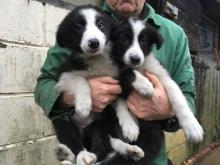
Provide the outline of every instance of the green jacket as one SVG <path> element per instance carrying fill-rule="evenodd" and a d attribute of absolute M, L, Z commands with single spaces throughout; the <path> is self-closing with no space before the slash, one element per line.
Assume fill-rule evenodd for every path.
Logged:
<path fill-rule="evenodd" d="M 168 71 L 171 76 L 180 87 L 185 96 L 192 111 L 195 112 L 195 105 L 194 101 L 195 95 L 194 76 L 194 72 L 191 63 L 190 54 L 188 46 L 188 41 L 183 29 L 171 21 L 160 16 L 161 15 L 156 14 L 152 7 L 146 4 L 145 9 L 147 9 L 148 13 L 147 17 L 145 19 L 152 22 L 159 27 L 159 31 L 164 39 L 164 43 L 160 50 L 152 49 L 158 59 Z M 45 62 L 41 69 L 41 73 L 37 80 L 37 84 L 34 93 L 36 102 L 44 111 L 47 116 L 51 119 L 53 119 L 60 115 L 56 111 L 52 111 L 54 105 L 60 94 L 54 88 L 55 83 L 56 83 L 53 79 L 57 72 L 57 68 L 60 64 L 64 62 L 66 58 L 70 55 L 70 50 L 60 48 L 57 44 L 49 49 Z M 167 165 L 167 158 L 165 146 L 164 142 L 160 152 L 160 153 L 154 161 L 153 165 Z M 102 10 L 109 11 L 105 3 L 102 7 Z"/>

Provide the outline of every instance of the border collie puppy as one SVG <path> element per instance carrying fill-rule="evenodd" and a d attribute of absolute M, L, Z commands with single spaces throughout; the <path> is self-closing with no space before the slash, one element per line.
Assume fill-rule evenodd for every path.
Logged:
<path fill-rule="evenodd" d="M 60 46 L 72 49 L 72 54 L 65 64 L 61 66 L 61 70 L 58 82 L 56 86 L 59 91 L 70 91 L 75 97 L 75 113 L 67 121 L 59 119 L 53 121 L 54 127 L 60 142 L 67 146 L 59 146 L 63 154 L 65 150 L 67 157 L 73 159 L 75 154 L 77 165 L 82 165 L 91 164 L 96 161 L 96 155 L 100 155 L 103 159 L 97 164 L 102 165 L 116 165 L 120 164 L 129 165 L 146 165 L 146 163 L 150 163 L 159 152 L 161 141 L 163 134 L 160 125 L 156 122 L 146 122 L 138 120 L 130 114 L 124 100 L 133 88 L 142 94 L 147 96 L 151 96 L 153 91 L 152 83 L 140 73 L 145 69 L 154 74 L 156 74 L 166 89 L 169 98 L 173 109 L 184 131 L 187 138 L 196 141 L 201 141 L 203 136 L 203 130 L 188 107 L 187 103 L 180 89 L 165 70 L 150 52 L 151 46 L 156 43 L 159 49 L 162 43 L 161 36 L 149 25 L 140 20 L 133 18 L 126 21 L 114 29 L 110 39 L 113 45 L 111 52 L 109 37 L 111 22 L 107 17 L 104 17 L 98 9 L 84 6 L 76 9 L 67 16 L 61 24 L 57 33 L 57 41 Z M 97 117 L 95 113 L 90 113 L 91 107 L 90 89 L 86 78 L 97 76 L 105 76 L 107 75 L 119 78 L 122 89 L 122 98 L 116 101 L 114 106 L 108 106 L 102 115 Z M 133 143 L 131 145 L 117 138 L 125 139 Z M 72 159 L 65 161 L 62 164 L 71 164 Z M 84 143 L 88 142 L 87 147 L 84 147 Z M 89 148 L 89 153 L 85 148 Z M 118 121 L 120 126 L 116 125 Z M 103 157 L 102 151 L 105 153 Z M 116 112 L 114 115 L 114 108 Z M 177 100 L 173 99 L 180 98 Z"/>
<path fill-rule="evenodd" d="M 72 164 L 76 156 L 76 161 L 77 165 L 91 164 L 97 160 L 97 165 L 143 165 L 150 164 L 160 150 L 161 140 L 164 135 L 159 122 L 155 121 L 144 121 L 138 120 L 130 114 L 125 103 L 124 99 L 126 99 L 132 88 L 144 95 L 151 95 L 153 90 L 151 83 L 147 81 L 143 82 L 147 85 L 142 84 L 145 88 L 140 89 L 140 85 L 136 85 L 136 79 L 133 75 L 133 67 L 125 65 L 123 55 L 125 50 L 129 48 L 128 45 L 120 45 L 124 47 L 117 47 L 118 43 L 126 41 L 119 33 L 129 32 L 132 36 L 132 31 L 127 31 L 122 24 L 115 28 L 113 34 L 110 38 L 114 49 L 106 52 L 105 54 L 112 68 L 116 68 L 116 74 L 111 74 L 109 75 L 118 77 L 122 86 L 123 92 L 119 100 L 117 100 L 113 106 L 107 106 L 103 113 L 98 116 L 93 113 L 89 113 L 82 116 L 81 111 L 77 111 L 77 106 L 75 113 L 68 121 L 58 120 L 53 121 L 54 127 L 58 138 L 61 143 L 57 150 L 57 156 L 63 165 Z M 75 83 L 79 81 L 77 77 L 73 82 L 69 83 L 69 79 L 77 75 L 81 79 L 86 79 L 84 78 L 93 74 L 89 73 L 85 75 L 81 74 L 81 71 L 88 72 L 92 64 L 92 71 L 95 71 L 97 77 L 100 73 L 100 71 L 94 69 L 106 60 L 96 63 L 102 57 L 98 56 L 95 60 L 88 64 L 90 57 L 84 58 L 86 54 L 85 52 L 82 57 L 81 53 L 79 64 L 85 63 L 86 69 L 80 67 L 76 69 L 71 67 L 67 70 L 61 71 L 61 75 L 57 84 L 58 87 L 62 92 L 64 87 L 69 91 L 76 86 Z M 160 40 L 159 35 L 156 33 L 154 34 L 159 36 L 155 39 L 150 41 L 146 41 L 145 45 L 149 48 L 147 52 L 148 54 L 153 43 L 160 45 Z M 72 54 L 68 65 L 65 64 L 64 67 L 74 65 L 76 60 L 76 55 Z M 76 94 L 74 90 L 73 92 L 74 96 L 78 94 L 82 91 L 78 90 Z M 146 34 L 150 37 L 152 37 L 151 32 Z M 89 97 L 87 92 L 86 96 L 82 94 L 85 98 Z M 83 129 L 78 129 L 78 127 L 83 127 Z M 127 24 L 125 25 L 129 27 L 131 25 Z M 69 85 L 74 84 L 74 87 Z M 107 66 L 102 65 L 103 68 Z M 62 83 L 59 87 L 60 81 Z M 107 71 L 103 74 L 106 75 Z M 67 27 L 63 27 L 64 30 Z M 81 102 L 82 105 L 85 102 Z M 130 144 L 126 142 L 132 142 Z M 77 53 L 76 51 L 72 53 Z"/>
<path fill-rule="evenodd" d="M 162 43 L 162 38 L 153 27 L 147 24 L 143 21 L 136 18 L 131 18 L 123 23 L 113 31 L 112 36 L 113 45 L 112 50 L 112 57 L 117 65 L 118 65 L 121 72 L 119 76 L 120 84 L 122 87 L 122 93 L 124 96 L 126 98 L 131 89 L 134 88 L 140 93 L 144 95 L 151 96 L 153 89 L 152 85 L 147 78 L 142 75 L 143 70 L 146 70 L 153 74 L 155 74 L 163 85 L 166 91 L 173 110 L 175 114 L 178 119 L 179 123 L 182 128 L 187 139 L 196 142 L 202 141 L 204 132 L 202 128 L 188 106 L 187 102 L 185 98 L 177 84 L 172 80 L 168 73 L 155 57 L 150 51 L 152 44 L 156 43 L 158 49 Z M 137 139 L 138 135 L 131 135 L 139 132 L 138 130 L 134 131 L 135 128 L 140 128 L 134 126 L 130 130 L 130 125 L 125 123 L 129 123 L 134 118 L 125 107 L 126 105 L 122 99 L 119 104 L 118 104 L 120 108 L 115 108 L 118 116 L 127 116 L 125 117 L 118 117 L 120 124 L 122 128 L 125 137 L 132 141 Z M 120 111 L 116 110 L 120 109 Z"/>
<path fill-rule="evenodd" d="M 71 54 L 69 57 L 59 68 L 57 79 L 56 89 L 61 92 L 67 91 L 75 96 L 75 110 L 73 114 L 69 115 L 68 119 L 56 119 L 52 121 L 58 140 L 63 144 L 59 146 L 57 152 L 57 156 L 59 160 L 64 160 L 62 164 L 70 164 L 74 158 L 73 154 L 66 157 L 65 153 L 75 153 L 77 165 L 86 165 L 91 164 L 96 161 L 97 157 L 99 159 L 109 158 L 108 153 L 114 149 L 111 145 L 111 142 L 117 142 L 120 146 L 124 146 L 123 151 L 119 150 L 120 154 L 126 156 L 130 154 L 132 158 L 136 160 L 142 158 L 144 154 L 142 149 L 137 146 L 128 144 L 118 139 L 119 134 L 117 133 L 120 129 L 115 116 L 114 109 L 110 106 L 102 113 L 95 113 L 91 112 L 92 104 L 89 85 L 87 79 L 91 77 L 100 76 L 105 76 L 118 77 L 118 73 L 119 73 L 117 65 L 114 65 L 110 55 L 111 51 L 110 32 L 114 22 L 111 17 L 102 12 L 97 8 L 90 5 L 78 7 L 68 14 L 61 23 L 57 32 L 57 42 L 60 46 L 71 50 Z"/>

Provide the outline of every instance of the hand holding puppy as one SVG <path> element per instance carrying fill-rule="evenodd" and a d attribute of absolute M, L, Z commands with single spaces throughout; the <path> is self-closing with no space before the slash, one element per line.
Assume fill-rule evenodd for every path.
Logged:
<path fill-rule="evenodd" d="M 98 77 L 92 78 L 88 80 L 90 87 L 91 91 L 92 105 L 92 111 L 97 112 L 102 112 L 105 107 L 109 104 L 116 99 L 121 92 L 121 88 L 118 81 L 110 77 L 106 76 L 107 77 Z M 74 96 L 71 94 L 67 92 L 63 92 L 61 98 L 62 96 L 61 101 L 64 105 L 71 106 L 74 101 Z"/>
<path fill-rule="evenodd" d="M 148 121 L 151 120 L 160 120 L 169 118 L 174 116 L 168 97 L 164 88 L 157 77 L 154 75 L 147 72 L 143 74 L 149 79 L 152 84 L 154 88 L 154 91 L 152 97 L 148 98 L 145 96 L 140 95 L 138 92 L 134 91 L 129 95 L 127 102 L 128 107 L 132 114 L 138 118 L 141 119 Z"/>

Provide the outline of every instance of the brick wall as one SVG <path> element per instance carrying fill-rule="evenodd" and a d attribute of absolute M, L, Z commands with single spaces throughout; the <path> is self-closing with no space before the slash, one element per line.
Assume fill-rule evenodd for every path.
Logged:
<path fill-rule="evenodd" d="M 6 45 L 6 47 L 0 46 L 0 113 L 0 165 L 53 165 L 57 164 L 55 159 L 53 150 L 57 143 L 50 122 L 45 116 L 43 112 L 35 103 L 33 93 L 36 83 L 37 76 L 46 56 L 47 51 L 50 46 L 54 44 L 55 34 L 54 36 L 58 24 L 68 11 L 69 10 L 52 3 L 44 3 L 31 0 L 28 4 L 28 0 L 2 0 L 0 7 L 0 39 L 1 45 Z M 74 1 L 76 5 L 79 2 Z"/>

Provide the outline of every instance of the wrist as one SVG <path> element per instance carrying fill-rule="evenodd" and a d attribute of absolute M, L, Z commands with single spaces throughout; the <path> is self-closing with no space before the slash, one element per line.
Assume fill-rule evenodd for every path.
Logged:
<path fill-rule="evenodd" d="M 69 94 L 68 97 L 65 93 L 61 93 L 57 100 L 56 99 L 55 105 L 58 109 L 61 108 L 66 108 L 73 107 L 74 106 L 73 101 L 74 100 L 69 101 L 70 99 L 69 98 Z M 71 99 L 73 99 L 72 97 Z"/>
<path fill-rule="evenodd" d="M 75 106 L 75 98 L 73 94 L 69 92 L 62 92 L 60 96 L 61 100 L 60 101 L 61 105 L 67 107 L 71 107 Z"/>
<path fill-rule="evenodd" d="M 167 132 L 175 132 L 179 130 L 180 128 L 178 120 L 176 116 L 173 116 L 173 117 L 163 120 L 160 121 L 161 125 L 163 130 Z"/>

